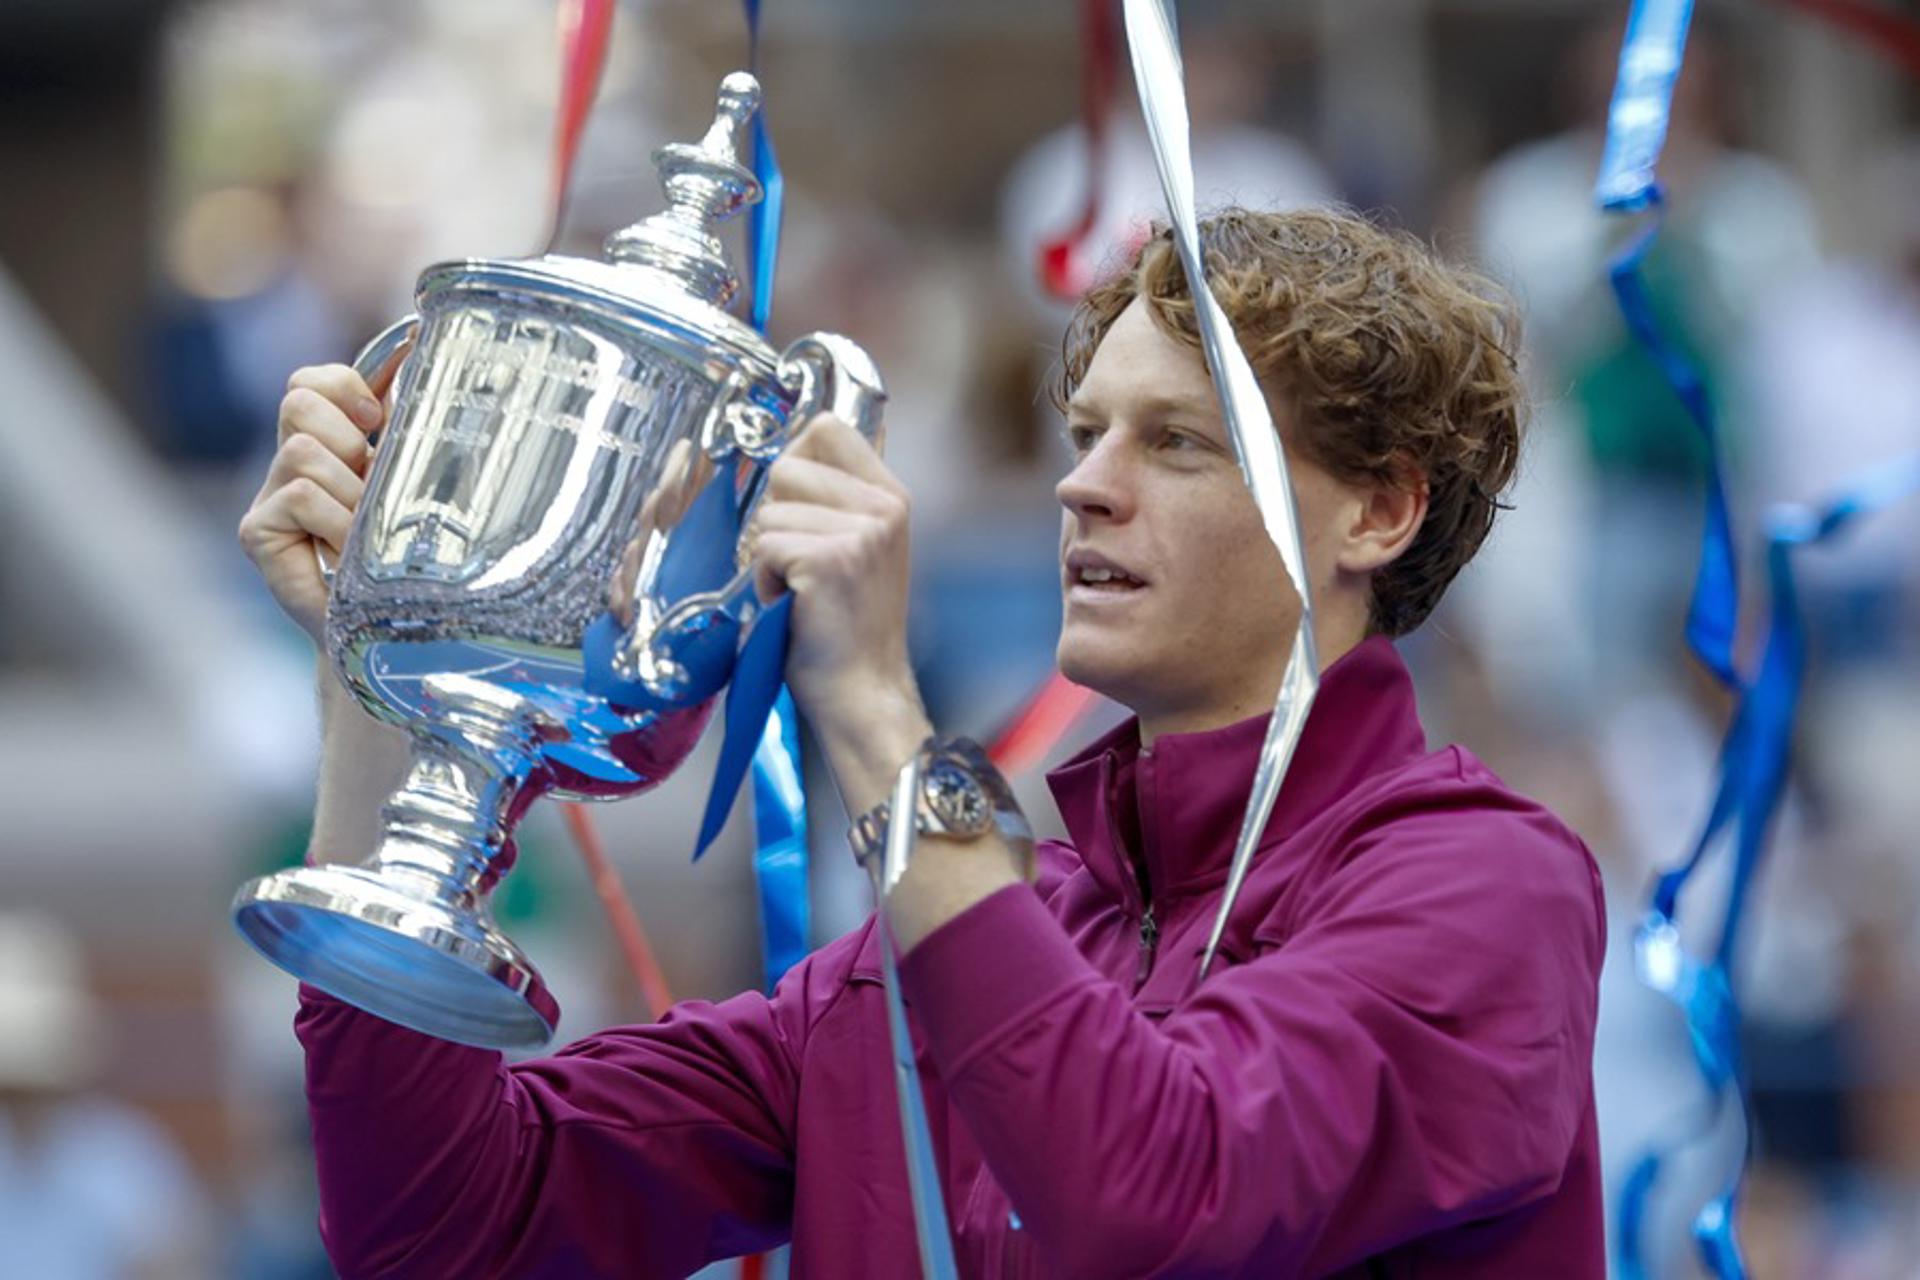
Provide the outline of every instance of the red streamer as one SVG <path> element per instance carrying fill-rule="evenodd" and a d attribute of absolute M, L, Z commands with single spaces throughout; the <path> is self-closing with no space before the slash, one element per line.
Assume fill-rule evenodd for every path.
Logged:
<path fill-rule="evenodd" d="M 1114 0 L 1082 0 L 1080 11 L 1082 54 L 1081 98 L 1083 127 L 1086 140 L 1086 192 L 1079 217 L 1067 231 L 1041 245 L 1037 265 L 1042 286 L 1054 297 L 1075 302 L 1091 286 L 1096 265 L 1092 260 L 1088 242 L 1098 222 L 1106 173 L 1108 128 L 1118 76 L 1119 44 Z"/>
<path fill-rule="evenodd" d="M 551 242 L 558 239 L 581 137 L 604 69 L 614 10 L 614 0 L 560 0 L 558 20 L 560 30 L 562 63 L 551 181 Z"/>
<path fill-rule="evenodd" d="M 614 0 L 559 0 L 558 17 L 561 51 L 561 81 L 557 109 L 550 196 L 551 214 L 549 246 L 558 238 L 584 128 L 604 70 L 614 11 Z M 660 1017 L 672 1003 L 670 990 L 644 932 L 585 807 L 570 803 L 559 806 L 575 843 L 587 867 L 591 881 L 652 1019 Z"/>
<path fill-rule="evenodd" d="M 1056 671 L 988 748 L 988 756 L 1005 773 L 1020 773 L 1037 766 L 1048 756 L 1098 697 L 1092 690 L 1074 684 Z"/>
<path fill-rule="evenodd" d="M 566 803 L 559 806 L 589 872 L 591 883 L 608 917 L 613 932 L 647 1006 L 648 1020 L 657 1020 L 673 1003 L 670 990 L 652 949 L 585 807 L 577 803 Z"/>

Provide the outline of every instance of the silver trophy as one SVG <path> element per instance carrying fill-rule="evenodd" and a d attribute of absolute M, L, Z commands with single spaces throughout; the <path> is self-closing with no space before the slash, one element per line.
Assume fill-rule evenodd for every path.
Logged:
<path fill-rule="evenodd" d="M 823 333 L 801 338 L 780 354 L 725 309 L 739 288 L 713 227 L 762 195 L 736 148 L 760 95 L 753 76 L 735 72 L 722 82 L 716 119 L 699 145 L 670 144 L 653 155 L 669 207 L 609 237 L 605 259 L 459 260 L 429 267 L 417 281 L 416 310 L 369 343 L 355 364 L 370 379 L 399 359 L 390 412 L 341 561 L 333 575 L 325 644 L 339 675 L 374 715 L 412 731 L 411 768 L 383 809 L 382 840 L 364 864 L 298 868 L 250 881 L 233 903 L 237 929 L 274 963 L 326 992 L 397 1023 L 452 1041 L 491 1047 L 539 1047 L 551 1038 L 559 1008 L 531 962 L 492 922 L 488 896 L 511 864 L 510 830 L 539 795 L 608 800 L 651 788 L 683 762 L 703 729 L 759 605 L 739 538 L 772 460 L 809 416 L 830 411 L 878 441 L 884 393 L 870 358 L 845 338 Z"/>

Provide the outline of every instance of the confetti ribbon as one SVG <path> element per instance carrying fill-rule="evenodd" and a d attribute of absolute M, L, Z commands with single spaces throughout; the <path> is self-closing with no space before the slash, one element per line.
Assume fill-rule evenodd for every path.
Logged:
<path fill-rule="evenodd" d="M 1700 374 L 1680 348 L 1660 328 L 1642 276 L 1642 265 L 1660 230 L 1663 196 L 1656 165 L 1668 131 L 1674 87 L 1680 72 L 1692 9 L 1691 0 L 1636 0 L 1629 16 L 1596 191 L 1597 202 L 1609 213 L 1649 212 L 1650 220 L 1609 266 L 1610 282 L 1629 331 L 1658 365 L 1698 431 L 1706 450 L 1706 517 L 1698 566 L 1686 624 L 1688 646 L 1723 685 L 1733 689 L 1739 682 L 1734 656 L 1739 607 L 1737 568 L 1714 409 Z"/>
<path fill-rule="evenodd" d="M 809 925 L 807 820 L 795 710 L 789 690 L 780 684 L 753 757 L 756 850 L 754 862 L 759 903 L 766 987 L 770 991 L 784 973 L 807 952 Z M 755 329 L 765 334 L 771 311 L 784 207 L 784 179 L 766 122 L 768 113 L 765 104 L 752 118 L 753 169 L 764 198 L 750 209 L 747 233 L 752 284 L 749 316 Z M 760 0 L 744 0 L 751 72 L 759 74 Z"/>
<path fill-rule="evenodd" d="M 550 180 L 547 250 L 552 251 L 560 236 L 585 125 L 604 69 L 614 11 L 613 0 L 560 0 L 557 23 L 561 49 L 561 74 Z M 563 819 L 589 873 L 589 879 L 640 992 L 650 1018 L 658 1019 L 671 1004 L 671 994 L 657 959 L 586 807 L 577 803 L 560 804 Z"/>
<path fill-rule="evenodd" d="M 914 1213 L 916 1241 L 924 1280 L 957 1280 L 958 1273 L 918 1068 L 900 988 L 895 942 L 882 906 L 875 921 L 881 955 L 891 1054 L 908 1168 L 910 1199 Z M 886 868 L 903 868 L 909 863 L 917 836 L 917 823 L 911 820 L 889 821 L 883 858 L 868 860 L 877 904 L 884 900 Z M 920 783 L 918 757 L 908 760 L 897 775 L 890 801 L 891 815 L 915 814 Z"/>
<path fill-rule="evenodd" d="M 1653 211 L 1651 222 L 1639 231 L 1609 267 L 1610 282 L 1628 329 L 1657 364 L 1694 424 L 1705 447 L 1705 521 L 1696 575 L 1685 625 L 1686 640 L 1693 653 L 1724 686 L 1734 689 L 1739 682 L 1734 653 L 1739 613 L 1738 574 L 1714 408 L 1699 371 L 1660 327 L 1642 275 L 1642 265 L 1660 229 L 1661 192 L 1657 186 L 1649 190 L 1643 207 Z"/>
<path fill-rule="evenodd" d="M 1092 284 L 1095 267 L 1089 242 L 1098 225 L 1105 186 L 1109 147 L 1109 126 L 1118 74 L 1118 40 L 1114 22 L 1114 0 L 1080 0 L 1082 125 L 1085 141 L 1085 194 L 1080 212 L 1071 227 L 1041 245 L 1037 263 L 1041 284 L 1051 296 L 1067 301 L 1077 301 Z"/>
<path fill-rule="evenodd" d="M 1793 556 L 1799 549 L 1826 541 L 1861 519 L 1920 489 L 1920 454 L 1875 469 L 1820 506 L 1783 505 L 1772 510 L 1768 523 L 1767 566 L 1771 598 L 1767 636 L 1756 674 L 1742 686 L 1736 712 L 1722 744 L 1717 787 L 1710 812 L 1687 860 L 1658 878 L 1647 914 L 1635 934 L 1636 966 L 1645 984 L 1677 1003 L 1685 1013 L 1696 1063 L 1709 1090 L 1709 1125 L 1729 1106 L 1744 1108 L 1743 1075 L 1739 1052 L 1740 1010 L 1733 988 L 1732 970 L 1745 907 L 1788 774 L 1794 721 L 1806 667 L 1806 642 L 1793 571 Z M 1703 961 L 1684 950 L 1676 921 L 1678 895 L 1706 850 L 1732 827 L 1733 867 L 1720 933 L 1711 957 Z M 1648 1205 L 1665 1163 L 1686 1140 L 1659 1145 L 1641 1157 L 1623 1188 L 1620 1215 L 1620 1274 L 1632 1280 L 1648 1275 L 1641 1238 Z M 1697 1215 L 1693 1230 L 1703 1261 L 1717 1277 L 1746 1276 L 1733 1227 L 1746 1151 L 1720 1191 Z M 1751 1132 L 1743 1134 L 1743 1149 L 1751 1150 Z"/>
<path fill-rule="evenodd" d="M 618 944 L 637 983 L 650 1021 L 659 1019 L 673 1003 L 671 992 L 642 926 L 628 899 L 585 805 L 571 801 L 560 806 L 567 827 L 588 868 L 591 885 L 607 913 Z"/>
<path fill-rule="evenodd" d="M 1000 771 L 1009 775 L 1025 772 L 1041 763 L 1099 696 L 1091 690 L 1074 684 L 1055 671 L 1029 699 L 988 747 L 986 753 Z"/>
<path fill-rule="evenodd" d="M 582 135 L 604 69 L 615 5 L 612 0 L 560 0 L 558 18 L 561 48 L 562 76 L 557 112 L 550 190 L 549 250 L 558 242 Z"/>
<path fill-rule="evenodd" d="M 1734 655 L 1739 607 L 1738 577 L 1713 407 L 1698 371 L 1658 324 L 1641 275 L 1641 267 L 1659 232 L 1664 201 L 1656 167 L 1668 132 L 1673 92 L 1680 72 L 1692 10 L 1691 0 L 1634 0 L 1621 52 L 1595 197 L 1602 210 L 1616 214 L 1648 213 L 1650 219 L 1609 266 L 1610 282 L 1630 333 L 1657 364 L 1698 431 L 1705 447 L 1705 523 L 1685 631 L 1688 647 L 1720 684 L 1737 691 L 1743 688 Z M 1665 1160 L 1712 1129 L 1728 1105 L 1740 1101 L 1737 1029 L 1740 1013 L 1724 968 L 1694 965 L 1679 948 L 1674 909 L 1679 889 L 1696 870 L 1709 842 L 1704 834 L 1681 865 L 1661 878 L 1646 922 L 1636 937 L 1636 960 L 1644 982 L 1680 1004 L 1710 1097 L 1697 1128 L 1668 1140 L 1643 1155 L 1623 1187 L 1618 1218 L 1620 1269 L 1628 1278 L 1645 1275 L 1639 1244 L 1647 1202 Z M 1716 1276 L 1729 1280 L 1746 1274 L 1731 1229 L 1744 1155 L 1724 1187 L 1695 1217 L 1694 1230 L 1703 1258 Z M 1720 807 L 1739 796 L 1723 788 L 1706 828 L 1715 833 L 1732 815 Z"/>
<path fill-rule="evenodd" d="M 1746 1274 L 1733 1225 L 1751 1139 L 1739 1046 L 1741 1019 L 1731 968 L 1751 884 L 1785 780 L 1792 728 L 1806 658 L 1791 569 L 1792 549 L 1824 538 L 1920 481 L 1912 463 L 1877 474 L 1815 514 L 1792 506 L 1774 511 L 1766 556 L 1772 605 L 1763 656 L 1752 680 L 1743 679 L 1734 656 L 1740 591 L 1714 411 L 1698 372 L 1656 322 L 1640 270 L 1659 229 L 1663 197 L 1655 169 L 1666 135 L 1692 9 L 1690 0 L 1634 0 L 1622 51 L 1595 198 L 1606 211 L 1652 215 L 1610 267 L 1612 286 L 1631 334 L 1654 359 L 1701 435 L 1706 450 L 1705 526 L 1685 632 L 1689 648 L 1714 677 L 1735 693 L 1738 706 L 1721 747 L 1718 785 L 1706 822 L 1685 859 L 1658 878 L 1635 940 L 1636 965 L 1643 982 L 1680 1006 L 1708 1097 L 1698 1128 L 1654 1145 L 1636 1164 L 1622 1190 L 1618 1221 L 1620 1272 L 1632 1280 L 1647 1275 L 1641 1238 L 1649 1201 L 1668 1159 L 1715 1126 L 1731 1107 L 1741 1116 L 1743 1150 L 1720 1190 L 1695 1216 L 1692 1229 L 1703 1263 L 1721 1280 L 1741 1280 Z M 1704 963 L 1684 951 L 1677 922 L 1680 892 L 1722 834 L 1734 831 L 1734 864 L 1718 945 Z"/>
<path fill-rule="evenodd" d="M 1207 285 L 1195 206 L 1188 116 L 1175 18 L 1169 0 L 1124 0 L 1124 13 L 1135 78 L 1173 228 L 1173 237 L 1189 284 L 1206 361 L 1240 467 L 1300 603 L 1300 618 L 1263 746 L 1220 907 L 1195 981 L 1204 978 L 1219 944 L 1319 688 L 1319 666 L 1313 631 L 1313 614 L 1296 511 L 1284 456 L 1264 395 L 1224 313 Z"/>
<path fill-rule="evenodd" d="M 1681 68 L 1693 0 L 1634 0 L 1621 52 L 1596 193 L 1600 206 L 1610 212 L 1639 210 L 1658 201 L 1657 163 L 1668 132 L 1673 91 Z"/>
<path fill-rule="evenodd" d="M 807 954 L 809 929 L 807 809 L 800 767 L 797 715 L 790 692 L 781 686 L 754 758 L 754 810 L 757 848 L 753 859 L 758 888 L 764 971 L 767 989 L 771 990 L 785 973 Z"/>
<path fill-rule="evenodd" d="M 784 177 L 766 124 L 767 112 L 765 105 L 752 119 L 753 171 L 762 186 L 763 199 L 749 211 L 748 238 L 752 278 L 751 323 L 764 334 L 769 320 L 784 208 Z M 743 0 L 749 43 L 749 70 L 758 76 L 760 0 Z"/>
<path fill-rule="evenodd" d="M 755 857 L 769 986 L 806 951 L 806 818 L 792 699 L 781 680 L 786 652 L 790 595 L 761 612 L 742 650 L 728 694 L 725 737 L 700 843 L 702 848 L 717 830 L 740 783 L 746 746 L 752 743 L 758 852 Z M 916 1236 L 924 1275 L 931 1280 L 953 1280 L 957 1271 L 920 1083 L 905 1019 L 891 937 L 882 918 L 875 923 L 881 934 L 883 977 Z M 777 257 L 784 184 L 762 110 L 754 119 L 754 170 L 766 194 L 748 225 L 753 259 L 752 323 L 763 332 L 769 315 Z M 744 0 L 752 65 L 757 70 L 760 0 Z M 896 812 L 912 812 L 918 772 L 903 807 L 896 799 Z M 893 823 L 911 839 L 913 823 Z"/>
<path fill-rule="evenodd" d="M 805 802 L 800 780 L 797 736 L 791 699 L 782 685 L 771 697 L 772 711 L 740 741 L 755 741 L 755 806 L 759 845 L 755 858 L 767 988 L 806 952 L 808 922 Z M 586 122 L 604 67 L 614 11 L 613 0 L 560 0 L 562 82 L 556 124 L 551 193 L 551 239 L 558 236 Z M 569 804 L 563 813 L 652 1016 L 663 1013 L 671 997 L 637 917 L 611 869 L 586 810 Z M 764 332 L 775 274 L 784 185 L 761 110 L 754 117 L 754 169 L 766 196 L 751 212 L 749 235 L 753 269 L 752 315 L 755 326 Z M 764 634 L 748 637 L 756 671 L 781 669 L 784 653 L 784 610 L 775 610 Z M 759 3 L 745 0 L 752 63 L 757 63 Z M 735 767 L 728 800 L 736 789 L 741 767 Z M 699 846 L 702 850 L 716 832 L 703 831 Z M 730 723 L 752 715 L 730 714 Z"/>
<path fill-rule="evenodd" d="M 754 867 L 761 928 L 763 969 L 766 989 L 771 991 L 783 975 L 807 953 L 810 929 L 807 818 L 795 710 L 789 690 L 781 683 L 753 754 L 755 840 Z M 752 118 L 753 170 L 764 196 L 749 212 L 747 239 L 751 276 L 750 323 L 764 335 L 770 316 L 784 208 L 784 179 L 766 123 L 765 104 Z M 760 0 L 743 0 L 749 47 L 749 70 L 758 76 Z M 743 1262 L 743 1278 L 756 1280 L 768 1271 L 767 1255 L 756 1255 Z M 784 621 L 774 624 L 779 630 L 779 669 L 784 670 Z"/>

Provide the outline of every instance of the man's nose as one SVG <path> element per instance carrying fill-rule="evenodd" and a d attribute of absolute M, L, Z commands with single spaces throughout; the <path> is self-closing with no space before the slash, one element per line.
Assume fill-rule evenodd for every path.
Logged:
<path fill-rule="evenodd" d="M 1133 483 L 1123 444 L 1117 431 L 1108 430 L 1056 486 L 1056 497 L 1068 511 L 1082 519 L 1098 516 L 1119 520 L 1130 518 L 1134 510 Z"/>

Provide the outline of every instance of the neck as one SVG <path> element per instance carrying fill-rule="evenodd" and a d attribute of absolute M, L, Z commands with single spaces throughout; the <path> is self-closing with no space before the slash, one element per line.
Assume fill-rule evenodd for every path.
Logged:
<path fill-rule="evenodd" d="M 1142 748 L 1151 746 L 1160 735 L 1213 731 L 1273 711 L 1293 647 L 1290 639 L 1275 665 L 1257 681 L 1229 692 L 1225 697 L 1202 704 L 1152 709 L 1135 708 Z M 1365 626 L 1327 619 L 1316 612 L 1315 635 L 1319 675 L 1367 637 Z"/>

